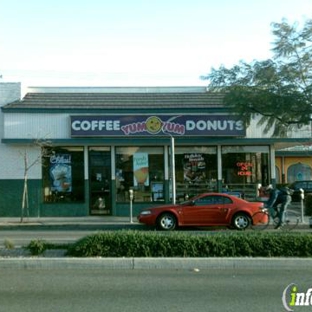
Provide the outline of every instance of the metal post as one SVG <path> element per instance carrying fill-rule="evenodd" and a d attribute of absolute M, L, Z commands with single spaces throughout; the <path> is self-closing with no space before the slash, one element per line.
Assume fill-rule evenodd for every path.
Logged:
<path fill-rule="evenodd" d="M 273 184 L 273 186 L 276 186 L 276 179 L 275 162 L 275 150 L 274 145 L 271 145 L 270 148 L 270 172 L 271 176 L 270 179 L 269 184 Z"/>
<path fill-rule="evenodd" d="M 171 173 L 172 191 L 172 204 L 176 204 L 176 185 L 175 168 L 175 143 L 174 138 L 175 137 L 171 136 Z"/>
<path fill-rule="evenodd" d="M 222 152 L 221 147 L 219 144 L 217 147 L 217 180 L 216 191 L 221 193 L 222 191 Z"/>
<path fill-rule="evenodd" d="M 133 223 L 133 190 L 131 189 L 129 190 L 130 204 L 130 223 Z"/>
<path fill-rule="evenodd" d="M 301 187 L 299 190 L 300 191 L 300 195 L 301 209 L 301 223 L 304 223 L 304 191 Z"/>

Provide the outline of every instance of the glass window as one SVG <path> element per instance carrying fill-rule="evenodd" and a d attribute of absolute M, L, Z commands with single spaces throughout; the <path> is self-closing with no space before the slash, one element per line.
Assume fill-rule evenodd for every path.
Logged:
<path fill-rule="evenodd" d="M 164 200 L 164 152 L 162 147 L 116 147 L 116 178 L 117 202 L 129 201 L 129 190 L 134 189 L 134 202 L 155 201 L 160 201 Z"/>
<path fill-rule="evenodd" d="M 287 181 L 290 183 L 295 181 L 306 180 L 310 180 L 312 175 L 312 171 L 310 166 L 301 163 L 297 163 L 290 166 L 287 171 Z"/>
<path fill-rule="evenodd" d="M 212 196 L 204 196 L 206 197 L 202 197 L 196 200 L 195 203 L 197 206 L 206 205 L 213 205 L 215 204 L 214 199 Z"/>
<path fill-rule="evenodd" d="M 216 205 L 231 204 L 233 203 L 231 199 L 227 197 L 223 196 L 214 195 L 210 195 L 208 196 L 202 197 L 196 200 L 196 205 Z"/>
<path fill-rule="evenodd" d="M 209 191 L 215 190 L 217 183 L 217 156 L 216 147 L 195 146 L 181 147 L 176 146 L 175 151 L 176 177 L 176 184 L 177 190 L 176 194 L 178 202 L 191 197 Z"/>
<path fill-rule="evenodd" d="M 243 194 L 243 197 L 247 199 L 253 199 L 255 196 L 256 183 L 260 183 L 266 185 L 270 184 L 269 177 L 269 146 L 227 146 L 222 148 L 222 179 L 224 191 L 237 191 Z"/>
<path fill-rule="evenodd" d="M 43 165 L 42 169 L 43 175 L 43 182 L 44 202 L 48 203 L 51 202 L 82 202 L 85 200 L 84 187 L 84 155 L 82 147 L 52 147 L 47 153 L 45 150 L 44 155 L 50 155 L 43 158 Z"/>
<path fill-rule="evenodd" d="M 277 184 L 281 183 L 280 180 L 280 170 L 278 166 L 275 166 L 275 170 L 276 182 Z"/>

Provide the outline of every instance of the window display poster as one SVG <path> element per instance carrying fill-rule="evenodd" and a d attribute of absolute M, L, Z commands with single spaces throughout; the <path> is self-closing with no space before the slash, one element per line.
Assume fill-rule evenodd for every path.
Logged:
<path fill-rule="evenodd" d="M 205 180 L 206 176 L 205 174 L 206 166 L 205 160 L 203 154 L 199 153 L 194 153 L 190 154 L 184 154 L 183 166 L 184 174 L 184 180 L 191 183 L 203 181 Z"/>
<path fill-rule="evenodd" d="M 72 176 L 71 155 L 69 154 L 56 154 L 50 157 L 50 167 L 51 187 L 51 191 L 54 192 L 71 192 L 72 190 Z"/>
<path fill-rule="evenodd" d="M 133 156 L 133 164 L 134 182 L 134 186 L 143 185 L 148 186 L 149 184 L 149 168 L 148 157 L 148 153 L 135 153 Z"/>
<path fill-rule="evenodd" d="M 151 185 L 153 200 L 154 201 L 160 200 L 163 199 L 164 193 L 163 187 L 163 183 L 153 182 L 152 181 Z"/>

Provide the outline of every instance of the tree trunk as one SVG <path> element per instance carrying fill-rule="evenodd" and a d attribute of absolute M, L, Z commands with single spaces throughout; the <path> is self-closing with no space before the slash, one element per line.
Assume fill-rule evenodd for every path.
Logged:
<path fill-rule="evenodd" d="M 29 208 L 28 201 L 28 185 L 27 174 L 24 178 L 24 182 L 23 195 L 22 202 L 21 219 L 21 223 L 23 222 L 23 218 L 25 214 L 25 210 L 26 208 L 27 216 L 29 216 L 28 206 Z"/>

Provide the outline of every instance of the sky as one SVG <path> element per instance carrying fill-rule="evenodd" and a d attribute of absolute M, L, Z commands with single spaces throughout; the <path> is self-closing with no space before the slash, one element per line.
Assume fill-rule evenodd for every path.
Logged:
<path fill-rule="evenodd" d="M 208 83 L 200 77 L 209 74 L 212 68 L 218 69 L 221 65 L 231 67 L 243 60 L 247 62 L 271 58 L 271 51 L 273 38 L 271 22 L 280 23 L 284 17 L 290 23 L 298 22 L 302 26 L 307 19 L 312 19 L 312 0 L 177 0 L 26 0 L 0 0 L 0 77 L 0 82 L 21 82 L 23 86 L 203 86 Z"/>

